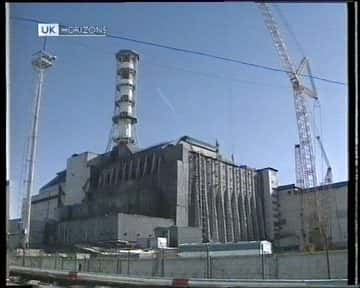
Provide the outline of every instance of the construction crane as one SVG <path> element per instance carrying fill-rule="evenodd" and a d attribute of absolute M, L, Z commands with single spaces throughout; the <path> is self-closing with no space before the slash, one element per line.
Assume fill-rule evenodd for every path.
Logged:
<path fill-rule="evenodd" d="M 293 88 L 296 117 L 299 139 L 299 143 L 295 151 L 298 159 L 298 163 L 296 163 L 297 177 L 297 182 L 304 188 L 315 187 L 317 184 L 316 163 L 315 162 L 314 143 L 310 123 L 310 116 L 306 104 L 306 99 L 317 99 L 317 95 L 312 77 L 308 59 L 304 57 L 296 70 L 289 55 L 287 47 L 281 36 L 280 31 L 268 4 L 264 3 L 256 3 L 261 11 L 264 18 L 265 24 L 271 35 L 276 49 L 281 61 L 282 66 L 288 75 Z M 310 88 L 305 86 L 303 75 L 310 76 Z"/>
<path fill-rule="evenodd" d="M 319 145 L 321 149 L 322 155 L 325 160 L 327 166 L 327 170 L 325 175 L 323 184 L 331 184 L 333 181 L 332 173 L 332 169 L 328 158 L 324 148 L 322 142 L 320 138 L 320 136 L 316 136 L 316 138 L 318 141 Z"/>

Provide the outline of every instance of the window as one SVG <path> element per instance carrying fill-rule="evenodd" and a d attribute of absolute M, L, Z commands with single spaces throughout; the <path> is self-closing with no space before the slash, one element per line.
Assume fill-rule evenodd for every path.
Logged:
<path fill-rule="evenodd" d="M 128 79 L 130 78 L 130 74 L 128 69 L 121 69 L 120 72 L 121 77 L 124 79 Z"/>
<path fill-rule="evenodd" d="M 120 100 L 123 102 L 128 102 L 130 100 L 129 95 L 125 94 L 123 95 L 122 95 Z"/>
<path fill-rule="evenodd" d="M 128 55 L 122 55 L 120 58 L 120 62 L 130 62 L 130 56 Z"/>
<path fill-rule="evenodd" d="M 107 173 L 106 178 L 106 184 L 110 184 L 110 173 Z"/>

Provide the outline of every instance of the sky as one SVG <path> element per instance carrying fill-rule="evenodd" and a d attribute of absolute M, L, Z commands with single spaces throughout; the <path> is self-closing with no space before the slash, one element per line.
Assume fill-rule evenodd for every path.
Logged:
<path fill-rule="evenodd" d="M 47 50 L 57 56 L 56 64 L 47 72 L 41 107 L 34 193 L 66 167 L 66 161 L 72 154 L 87 151 L 98 153 L 105 152 L 109 134 L 114 103 L 116 72 L 115 53 L 121 49 L 133 49 L 140 54 L 138 77 L 137 111 L 139 122 L 136 129 L 140 146 L 145 147 L 186 135 L 214 144 L 218 140 L 222 154 L 229 159 L 233 153 L 236 163 L 256 168 L 271 167 L 278 169 L 280 185 L 295 183 L 294 145 L 298 139 L 292 88 L 286 74 L 181 52 L 173 51 L 122 40 L 103 37 L 50 37 L 47 42 Z M 193 50 L 281 69 L 281 64 L 260 12 L 254 3 L 228 3 L 161 3 L 55 4 L 33 4 L 17 3 L 11 4 L 11 17 L 24 17 L 46 22 L 73 25 L 105 25 L 109 33 L 176 47 Z M 309 59 L 313 75 L 347 83 L 347 47 L 346 4 L 327 4 L 286 3 L 277 5 L 288 24 L 287 26 L 275 8 L 274 13 L 295 65 L 299 64 L 304 53 Z M 32 103 L 36 85 L 36 76 L 31 65 L 32 55 L 42 48 L 44 38 L 37 37 L 37 24 L 13 19 L 11 23 L 10 44 L 11 97 L 10 104 L 10 218 L 20 216 L 21 198 L 21 180 L 24 174 L 24 155 L 31 122 Z M 347 180 L 347 111 L 348 95 L 347 86 L 315 80 L 321 107 L 315 115 L 327 154 L 332 166 L 335 182 Z M 318 175 L 325 175 L 326 167 L 318 156 Z"/>

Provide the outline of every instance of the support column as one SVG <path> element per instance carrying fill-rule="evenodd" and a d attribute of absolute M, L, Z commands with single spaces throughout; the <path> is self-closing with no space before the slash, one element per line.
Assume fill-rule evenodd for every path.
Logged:
<path fill-rule="evenodd" d="M 263 203 L 263 198 L 261 193 L 258 188 L 259 184 L 255 175 L 254 178 L 254 184 L 256 184 L 256 186 L 254 188 L 256 200 L 256 202 L 257 210 L 256 208 L 257 213 L 259 237 L 259 240 L 265 240 L 265 221 Z"/>
<path fill-rule="evenodd" d="M 245 191 L 244 195 L 245 199 L 245 207 L 247 223 L 247 229 L 248 239 L 246 240 L 255 240 L 254 234 L 254 230 L 252 212 L 252 207 L 251 202 L 252 204 L 250 184 L 249 174 L 247 169 L 246 168 L 244 172 L 245 176 Z"/>
<path fill-rule="evenodd" d="M 239 212 L 240 226 L 241 231 L 240 236 L 240 240 L 244 241 L 248 240 L 248 235 L 247 218 L 245 200 L 246 187 L 245 186 L 245 177 L 243 169 L 239 169 L 238 172 L 239 180 L 239 184 L 238 205 Z"/>
<path fill-rule="evenodd" d="M 210 163 L 211 181 L 209 192 L 210 198 L 209 202 L 210 204 L 210 211 L 211 219 L 210 223 L 211 235 L 211 239 L 215 242 L 219 240 L 218 223 L 218 218 L 216 208 L 216 197 L 217 185 L 218 185 L 217 181 L 215 165 L 215 161 L 210 159 Z"/>
<path fill-rule="evenodd" d="M 136 162 L 136 170 L 135 177 L 138 178 L 141 176 L 140 166 L 141 158 L 138 158 Z"/>
<path fill-rule="evenodd" d="M 233 219 L 234 239 L 235 242 L 240 241 L 240 226 L 239 211 L 237 202 L 239 187 L 238 188 L 237 174 L 236 172 L 237 168 L 233 167 L 232 172 L 233 187 L 234 187 L 231 197 L 231 204 Z"/>
<path fill-rule="evenodd" d="M 256 194 L 254 182 L 254 172 L 251 170 L 250 169 L 248 174 L 249 176 L 250 189 L 251 197 L 251 213 L 253 221 L 253 230 L 254 240 L 258 240 L 260 239 L 259 230 L 259 224 L 260 224 L 258 220 L 257 213 L 258 208 L 257 205 Z"/>
<path fill-rule="evenodd" d="M 126 171 L 128 164 L 127 166 L 127 161 L 122 161 L 121 166 L 122 164 L 122 178 L 123 182 L 125 179 Z"/>
<path fill-rule="evenodd" d="M 220 242 L 226 242 L 226 230 L 224 213 L 223 196 L 224 187 L 223 189 L 222 169 L 220 161 L 216 161 L 216 165 L 218 176 L 218 188 L 216 192 L 216 207 L 218 219 L 219 239 Z"/>
<path fill-rule="evenodd" d="M 233 240 L 233 223 L 231 207 L 231 200 L 230 196 L 232 193 L 232 185 L 230 169 L 229 165 L 225 165 L 225 188 L 226 186 L 224 197 L 225 218 L 226 224 L 226 228 L 227 242 L 232 242 Z"/>
<path fill-rule="evenodd" d="M 201 211 L 201 219 L 203 235 L 203 241 L 205 242 L 209 242 L 210 238 L 210 234 L 209 215 L 208 202 L 207 195 L 208 191 L 207 186 L 207 170 L 206 159 L 202 156 L 199 155 L 199 159 L 200 179 L 200 194 L 201 192 L 200 198 L 202 210 Z"/>
<path fill-rule="evenodd" d="M 147 171 L 147 168 L 149 164 L 148 163 L 148 158 L 146 154 L 144 157 L 144 164 L 142 173 L 144 174 L 142 174 L 143 176 L 146 175 Z"/>

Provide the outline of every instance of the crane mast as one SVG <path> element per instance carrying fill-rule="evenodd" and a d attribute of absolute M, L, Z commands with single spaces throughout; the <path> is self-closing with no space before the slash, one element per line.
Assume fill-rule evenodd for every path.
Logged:
<path fill-rule="evenodd" d="M 309 63 L 307 58 L 302 59 L 301 63 L 296 70 L 288 52 L 287 47 L 281 36 L 280 31 L 269 7 L 266 3 L 256 3 L 261 11 L 264 18 L 265 24 L 271 35 L 277 52 L 280 58 L 282 66 L 288 75 L 293 88 L 296 117 L 299 139 L 299 145 L 297 153 L 299 158 L 299 164 L 302 167 L 297 168 L 300 174 L 296 176 L 302 178 L 296 180 L 305 188 L 313 187 L 317 185 L 316 167 L 311 126 L 310 125 L 310 118 L 308 110 L 306 106 L 306 97 L 317 99 L 316 93 L 312 80 L 311 83 L 311 88 L 304 86 L 301 75 L 302 76 L 305 70 L 311 75 Z"/>
<path fill-rule="evenodd" d="M 319 146 L 320 146 L 323 157 L 325 160 L 327 167 L 326 176 L 325 174 L 324 180 L 324 184 L 331 184 L 333 181 L 332 173 L 332 169 L 328 158 L 324 148 L 322 142 L 320 138 L 320 136 L 316 136 L 317 141 L 318 139 Z"/>
<path fill-rule="evenodd" d="M 300 150 L 300 146 L 301 145 L 297 144 L 295 146 L 295 159 L 296 177 L 296 186 L 299 187 L 304 187 L 304 186 L 303 179 L 304 181 L 303 175 L 301 159 Z"/>

